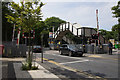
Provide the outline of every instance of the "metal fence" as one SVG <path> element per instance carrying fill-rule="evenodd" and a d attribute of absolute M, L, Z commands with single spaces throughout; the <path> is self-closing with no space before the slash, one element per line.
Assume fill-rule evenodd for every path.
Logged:
<path fill-rule="evenodd" d="M 27 46 L 24 44 L 20 44 L 18 47 L 15 42 L 11 43 L 13 42 L 3 42 L 4 48 L 3 55 L 2 53 L 3 57 L 26 57 Z"/>
<path fill-rule="evenodd" d="M 94 54 L 103 54 L 108 53 L 109 50 L 108 45 L 109 44 L 103 44 L 99 46 L 95 46 L 90 44 L 85 44 L 83 47 L 83 44 L 77 44 L 75 45 L 85 53 Z"/>
<path fill-rule="evenodd" d="M 87 48 L 86 51 L 87 49 L 87 53 L 94 54 L 92 53 L 99 54 L 103 54 L 108 53 L 109 50 L 108 45 L 109 44 L 103 44 L 99 46 L 89 45 L 91 44 L 88 45 L 87 44 L 85 48 Z"/>

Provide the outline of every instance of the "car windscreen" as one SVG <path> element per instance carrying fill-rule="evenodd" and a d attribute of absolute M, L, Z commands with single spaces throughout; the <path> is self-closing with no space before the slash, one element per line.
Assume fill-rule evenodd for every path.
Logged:
<path fill-rule="evenodd" d="M 73 49 L 77 49 L 78 48 L 74 45 L 69 45 L 69 48 Z"/>
<path fill-rule="evenodd" d="M 41 46 L 33 46 L 33 48 L 41 48 Z"/>

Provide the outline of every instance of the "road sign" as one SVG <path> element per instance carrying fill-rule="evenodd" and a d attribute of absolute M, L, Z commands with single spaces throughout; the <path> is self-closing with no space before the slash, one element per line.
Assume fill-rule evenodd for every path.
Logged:
<path fill-rule="evenodd" d="M 49 32 L 49 38 L 53 38 L 53 32 Z"/>
<path fill-rule="evenodd" d="M 29 38 L 34 39 L 35 37 L 35 30 L 31 30 L 30 36 L 29 37 L 29 33 L 26 32 L 22 34 L 23 38 Z"/>

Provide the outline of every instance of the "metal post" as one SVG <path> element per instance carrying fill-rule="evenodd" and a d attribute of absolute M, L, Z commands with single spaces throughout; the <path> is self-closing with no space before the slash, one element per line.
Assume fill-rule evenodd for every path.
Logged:
<path fill-rule="evenodd" d="M 73 31 L 73 24 L 72 26 L 72 33 Z"/>
<path fill-rule="evenodd" d="M 68 21 L 68 31 L 70 28 L 70 23 Z"/>
<path fill-rule="evenodd" d="M 25 38 L 25 43 L 27 47 L 27 38 Z"/>
<path fill-rule="evenodd" d="M 78 28 L 77 30 L 77 37 L 78 35 Z"/>
<path fill-rule="evenodd" d="M 63 30 L 63 23 L 62 25 L 62 32 Z"/>
<path fill-rule="evenodd" d="M 66 22 L 65 24 L 65 31 L 66 29 Z"/>

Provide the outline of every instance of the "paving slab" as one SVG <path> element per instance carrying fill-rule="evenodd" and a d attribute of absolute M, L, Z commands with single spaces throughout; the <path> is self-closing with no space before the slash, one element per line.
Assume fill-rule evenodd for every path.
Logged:
<path fill-rule="evenodd" d="M 59 77 L 58 77 L 52 73 L 47 70 L 39 64 L 35 62 L 35 65 L 38 66 L 39 70 L 35 70 L 23 71 L 21 69 L 22 63 L 14 63 L 14 67 L 16 76 L 16 78 L 28 78 L 32 79 L 39 78 L 45 78 L 43 79 L 47 78 L 46 79 L 50 78 L 60 80 Z M 34 63 L 33 62 L 33 64 L 34 64 Z"/>

